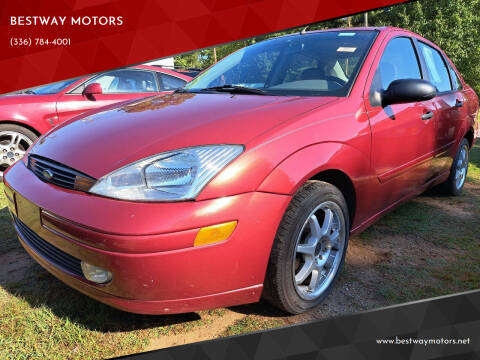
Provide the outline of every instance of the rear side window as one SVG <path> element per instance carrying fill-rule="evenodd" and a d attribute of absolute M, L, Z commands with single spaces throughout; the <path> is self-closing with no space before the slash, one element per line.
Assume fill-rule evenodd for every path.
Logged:
<path fill-rule="evenodd" d="M 174 90 L 183 87 L 186 83 L 186 81 L 182 79 L 162 73 L 157 73 L 158 79 L 159 77 L 159 82 L 161 85 L 161 91 L 165 91 Z"/>
<path fill-rule="evenodd" d="M 452 81 L 452 84 L 453 90 L 462 90 L 463 88 L 463 87 L 458 75 L 453 68 L 449 65 L 449 69 Z"/>
<path fill-rule="evenodd" d="M 383 90 L 386 90 L 393 81 L 403 79 L 420 79 L 422 78 L 417 56 L 410 38 L 403 37 L 399 37 L 391 40 L 387 45 L 377 68 L 370 91 L 370 101 L 373 107 L 379 105 L 376 94 Z"/>
<path fill-rule="evenodd" d="M 427 68 L 428 77 L 431 83 L 436 86 L 439 92 L 444 92 L 451 91 L 452 89 L 448 70 L 442 56 L 438 51 L 425 43 L 419 42 L 419 47 L 422 54 L 425 60 Z"/>

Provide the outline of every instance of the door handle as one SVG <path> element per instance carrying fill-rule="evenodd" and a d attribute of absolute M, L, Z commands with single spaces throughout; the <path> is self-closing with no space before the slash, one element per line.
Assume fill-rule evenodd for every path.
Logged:
<path fill-rule="evenodd" d="M 456 102 L 455 107 L 459 108 L 463 106 L 464 102 L 460 100 L 457 99 Z"/>
<path fill-rule="evenodd" d="M 423 114 L 421 118 L 423 119 L 421 120 L 427 120 L 432 118 L 434 114 L 433 111 L 429 111 L 427 112 L 424 114 Z"/>

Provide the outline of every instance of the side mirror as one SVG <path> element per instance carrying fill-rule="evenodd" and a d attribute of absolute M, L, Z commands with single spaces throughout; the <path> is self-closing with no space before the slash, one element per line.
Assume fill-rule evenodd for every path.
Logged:
<path fill-rule="evenodd" d="M 103 93 L 101 85 L 98 83 L 92 83 L 88 85 L 87 85 L 83 91 L 83 95 L 87 97 L 87 98 L 91 98 L 95 96 L 94 95 L 102 94 Z"/>
<path fill-rule="evenodd" d="M 416 79 L 400 79 L 392 82 L 387 89 L 381 95 L 381 103 L 383 107 L 394 104 L 418 102 L 429 100 L 435 97 L 437 93 L 436 87 L 426 80 Z"/>

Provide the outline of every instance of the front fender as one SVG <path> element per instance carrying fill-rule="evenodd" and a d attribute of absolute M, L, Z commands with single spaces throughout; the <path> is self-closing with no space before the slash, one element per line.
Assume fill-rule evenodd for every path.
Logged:
<path fill-rule="evenodd" d="M 367 218 L 369 212 L 367 206 L 369 197 L 374 196 L 371 184 L 376 181 L 375 174 L 371 167 L 369 155 L 348 144 L 337 142 L 325 142 L 306 147 L 294 153 L 284 160 L 266 177 L 258 188 L 258 191 L 283 194 L 294 194 L 305 182 L 321 172 L 329 170 L 335 170 L 340 171 L 346 175 L 351 181 L 354 187 L 356 196 L 356 201 L 355 222 L 354 226 Z"/>
<path fill-rule="evenodd" d="M 38 134 L 42 134 L 49 130 L 49 128 L 47 125 L 39 124 L 28 119 L 24 120 L 20 120 L 4 118 L 0 118 L 0 125 L 5 124 L 9 124 L 21 126 L 27 128 L 32 129 Z"/>
<path fill-rule="evenodd" d="M 330 170 L 338 170 L 346 174 L 352 181 L 354 185 L 359 182 L 363 178 L 371 173 L 370 162 L 368 157 L 358 150 L 349 145 L 337 142 L 328 142 L 312 145 L 301 149 L 284 160 L 267 176 L 258 189 L 260 191 L 285 194 L 294 194 L 304 182 L 323 171 Z"/>
<path fill-rule="evenodd" d="M 37 133 L 42 134 L 46 132 L 55 125 L 57 115 L 56 111 L 55 102 L 50 101 L 24 102 L 18 101 L 18 103 L 6 104 L 0 106 L 0 123 L 9 123 L 27 127 L 34 129 Z"/>

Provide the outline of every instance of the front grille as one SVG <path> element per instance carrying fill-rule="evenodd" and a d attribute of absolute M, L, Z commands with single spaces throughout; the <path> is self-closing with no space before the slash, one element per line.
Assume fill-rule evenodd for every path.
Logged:
<path fill-rule="evenodd" d="M 81 267 L 81 261 L 57 248 L 43 239 L 34 232 L 15 216 L 14 217 L 14 222 L 16 229 L 23 241 L 39 255 L 44 258 L 53 265 L 69 273 L 84 278 Z"/>
<path fill-rule="evenodd" d="M 43 181 L 62 187 L 69 189 L 83 191 L 88 191 L 96 181 L 96 179 L 57 162 L 37 155 L 29 155 L 28 162 L 28 168 L 39 178 Z"/>

